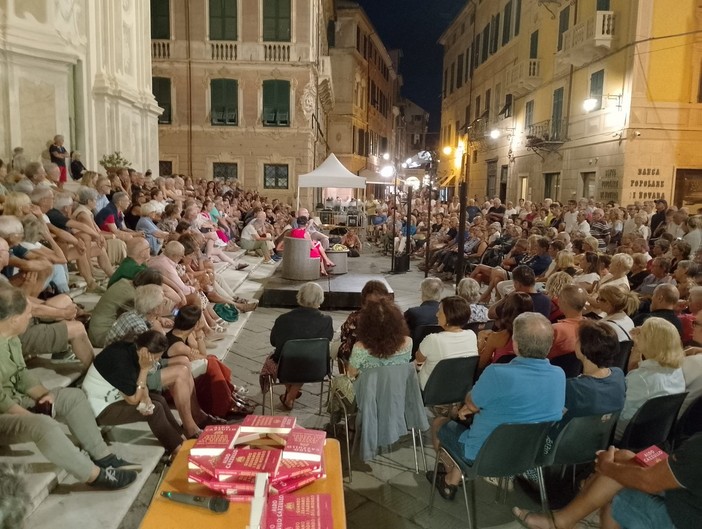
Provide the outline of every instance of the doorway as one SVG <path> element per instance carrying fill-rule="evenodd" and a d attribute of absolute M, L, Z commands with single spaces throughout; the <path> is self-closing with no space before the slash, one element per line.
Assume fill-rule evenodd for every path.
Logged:
<path fill-rule="evenodd" d="M 691 215 L 699 214 L 702 207 L 702 169 L 677 169 L 673 202 L 678 208 L 683 207 L 687 208 Z"/>
<path fill-rule="evenodd" d="M 596 172 L 581 172 L 582 188 L 582 192 L 580 196 L 588 199 L 595 198 L 596 190 Z"/>

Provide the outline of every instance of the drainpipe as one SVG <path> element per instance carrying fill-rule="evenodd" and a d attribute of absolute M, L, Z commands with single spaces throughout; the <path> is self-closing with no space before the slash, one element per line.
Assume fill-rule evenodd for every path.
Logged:
<path fill-rule="evenodd" d="M 188 175 L 193 177 L 193 162 L 192 158 L 193 152 L 192 145 L 193 129 L 192 118 L 193 120 L 192 101 L 192 76 L 191 53 L 190 21 L 189 4 L 189 0 L 184 0 L 185 12 L 185 24 L 186 48 L 187 80 L 187 90 L 188 124 L 187 149 L 188 163 Z"/>
<path fill-rule="evenodd" d="M 568 81 L 568 88 L 567 99 L 565 107 L 564 127 L 562 140 L 568 138 L 569 134 L 569 129 L 572 98 L 572 93 L 574 73 L 574 67 L 571 63 L 569 70 Z M 574 14 L 574 21 L 573 28 L 578 22 L 578 0 L 573 0 Z M 564 198 L 559 195 L 559 199 L 561 200 Z M 560 188 L 557 194 L 560 195 Z"/>

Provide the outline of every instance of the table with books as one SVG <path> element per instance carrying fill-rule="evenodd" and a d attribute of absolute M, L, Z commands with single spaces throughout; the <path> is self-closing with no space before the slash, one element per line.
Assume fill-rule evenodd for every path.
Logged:
<path fill-rule="evenodd" d="M 186 441 L 177 455 L 155 494 L 141 525 L 141 529 L 191 529 L 195 527 L 238 529 L 263 529 L 292 526 L 301 521 L 308 527 L 316 529 L 345 529 L 346 521 L 339 441 L 325 438 L 325 432 L 297 427 L 294 417 L 256 416 L 251 415 L 240 425 L 209 426 L 197 441 Z M 225 513 L 217 513 L 205 508 L 175 502 L 162 496 L 168 492 L 199 496 L 208 503 L 212 498 L 228 507 Z"/>

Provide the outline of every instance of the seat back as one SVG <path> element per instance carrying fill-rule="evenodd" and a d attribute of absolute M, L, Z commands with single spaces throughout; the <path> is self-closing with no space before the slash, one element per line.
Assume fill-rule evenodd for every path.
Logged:
<path fill-rule="evenodd" d="M 416 328 L 413 333 L 412 340 L 413 338 L 412 356 L 413 358 L 421 343 L 424 338 L 429 335 L 436 333 L 443 332 L 444 330 L 441 326 L 437 325 L 423 325 Z"/>
<path fill-rule="evenodd" d="M 633 341 L 628 340 L 626 341 L 619 342 L 619 350 L 615 357 L 613 362 L 612 367 L 617 367 L 621 369 L 626 374 L 628 371 L 628 366 L 633 346 Z"/>
<path fill-rule="evenodd" d="M 619 412 L 599 415 L 576 417 L 569 420 L 560 431 L 548 456 L 544 466 L 555 465 L 573 465 L 594 461 L 597 450 L 605 450 L 610 444 L 613 430 L 617 423 Z"/>
<path fill-rule="evenodd" d="M 506 364 L 511 362 L 517 356 L 514 354 L 506 354 L 497 358 L 494 363 L 499 364 Z"/>
<path fill-rule="evenodd" d="M 401 364 L 377 367 L 363 370 L 354 383 L 358 412 L 356 416 L 356 428 L 361 460 L 368 461 L 376 456 L 380 448 L 390 446 L 412 429 L 427 430 L 429 426 L 419 387 L 419 383 L 414 363 Z"/>
<path fill-rule="evenodd" d="M 672 435 L 672 440 L 676 446 L 682 441 L 702 431 L 702 396 L 697 396 L 682 413 L 678 419 Z"/>
<path fill-rule="evenodd" d="M 331 372 L 329 340 L 325 338 L 315 338 L 311 339 L 302 339 L 288 340 L 283 346 L 278 364 L 278 381 L 282 383 L 310 383 L 323 381 Z"/>
<path fill-rule="evenodd" d="M 564 371 L 566 378 L 574 378 L 580 375 L 582 372 L 583 367 L 581 361 L 576 357 L 575 353 L 570 353 L 558 356 L 554 358 L 550 359 L 550 363 L 555 366 L 559 367 Z"/>
<path fill-rule="evenodd" d="M 473 385 L 479 356 L 472 356 L 463 358 L 451 358 L 442 360 L 434 367 L 424 388 L 423 395 L 424 406 L 434 406 L 462 402 Z"/>
<path fill-rule="evenodd" d="M 646 448 L 652 445 L 662 445 L 668 438 L 687 393 L 667 395 L 652 398 L 648 400 L 640 407 L 627 425 L 619 445 L 622 448 L 634 450 Z"/>
<path fill-rule="evenodd" d="M 493 320 L 490 320 L 486 322 L 474 322 L 466 324 L 463 328 L 466 330 L 470 330 L 477 334 L 483 330 L 488 330 L 492 329 L 494 322 Z"/>
<path fill-rule="evenodd" d="M 537 458 L 543 451 L 546 435 L 555 423 L 550 421 L 545 423 L 519 424 L 502 424 L 493 431 L 482 446 L 470 471 L 478 476 L 499 477 L 513 476 L 537 467 Z"/>

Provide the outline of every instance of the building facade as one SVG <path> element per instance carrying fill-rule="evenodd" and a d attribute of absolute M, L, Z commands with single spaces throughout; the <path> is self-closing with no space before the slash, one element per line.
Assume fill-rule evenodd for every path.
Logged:
<path fill-rule="evenodd" d="M 26 160 L 38 160 L 56 134 L 64 135 L 67 149 L 81 151 L 84 165 L 97 170 L 99 158 L 118 150 L 138 169 L 155 168 L 158 161 L 158 141 L 156 119 L 159 113 L 151 90 L 151 60 L 149 50 L 149 4 L 138 0 L 1 0 L 0 8 L 0 157 L 8 161 L 14 147 L 23 147 Z"/>
<path fill-rule="evenodd" d="M 328 155 L 327 116 L 335 101 L 328 47 L 328 32 L 333 30 L 333 6 L 331 0 L 193 0 L 186 2 L 151 0 L 152 17 L 151 24 L 154 93 L 163 111 L 159 118 L 160 170 L 162 174 L 187 174 L 197 178 L 219 177 L 238 181 L 244 188 L 256 188 L 268 196 L 293 203 L 297 191 L 297 177 L 312 170 Z M 311 190 L 301 190 L 307 196 Z"/>
<path fill-rule="evenodd" d="M 697 146 L 702 138 L 702 99 L 700 76 L 702 9 L 692 0 L 680 0 L 672 10 L 666 0 L 512 0 L 486 1 L 470 0 L 439 41 L 445 47 L 441 143 L 454 149 L 442 159 L 441 173 L 455 176 L 452 185 L 467 176 L 470 197 L 498 196 L 512 201 L 521 198 L 539 201 L 545 198 L 564 201 L 585 196 L 603 202 L 627 203 L 662 198 L 695 210 L 702 204 L 702 153 Z"/>
<path fill-rule="evenodd" d="M 397 135 L 401 119 L 398 103 L 401 80 L 397 72 L 398 52 L 395 61 L 384 45 L 365 12 L 357 3 L 347 0 L 337 0 L 334 44 L 330 50 L 336 100 L 329 122 L 329 144 L 331 149 L 348 170 L 367 178 L 372 193 L 375 185 L 381 185 L 385 183 L 379 173 L 381 168 L 392 160 L 400 160 L 402 155 Z"/>

